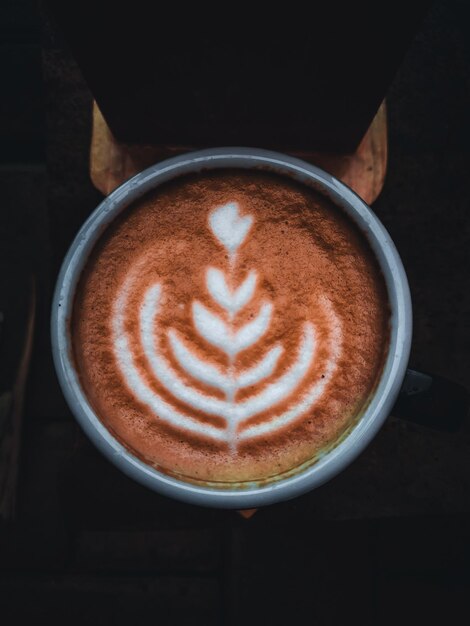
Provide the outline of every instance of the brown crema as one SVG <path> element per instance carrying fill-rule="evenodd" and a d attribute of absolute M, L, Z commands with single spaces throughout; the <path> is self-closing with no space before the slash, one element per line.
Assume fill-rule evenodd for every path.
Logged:
<path fill-rule="evenodd" d="M 362 414 L 380 378 L 389 342 L 389 307 L 383 275 L 364 235 L 338 207 L 314 190 L 276 174 L 238 170 L 223 170 L 185 176 L 164 184 L 131 206 L 107 229 L 92 252 L 80 280 L 75 298 L 71 327 L 75 363 L 85 394 L 102 422 L 118 440 L 145 463 L 191 482 L 237 483 L 273 480 L 311 462 L 336 444 Z M 236 252 L 230 252 L 228 241 L 240 231 Z M 211 216 L 220 215 L 220 226 L 212 227 Z"/>

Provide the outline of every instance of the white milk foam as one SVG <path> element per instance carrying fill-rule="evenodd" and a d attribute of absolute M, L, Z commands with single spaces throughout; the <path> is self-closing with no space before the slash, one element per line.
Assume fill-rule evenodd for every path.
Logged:
<path fill-rule="evenodd" d="M 247 369 L 237 371 L 234 364 L 236 355 L 257 343 L 269 329 L 273 310 L 272 302 L 263 302 L 255 318 L 241 327 L 236 324 L 236 314 L 245 307 L 255 294 L 258 277 L 256 270 L 251 270 L 237 288 L 231 289 L 225 271 L 210 266 L 206 272 L 206 288 L 213 301 L 225 312 L 220 316 L 195 299 L 192 304 L 192 324 L 201 338 L 227 355 L 228 366 L 224 368 L 200 357 L 175 329 L 168 329 L 166 336 L 177 365 L 190 377 L 222 392 L 226 398 L 222 399 L 189 385 L 168 361 L 161 350 L 161 342 L 166 333 L 158 327 L 158 316 L 162 302 L 163 288 L 160 282 L 150 286 L 145 293 L 139 312 L 139 341 L 152 374 L 173 397 L 193 409 L 211 416 L 221 417 L 226 427 L 220 428 L 177 410 L 148 385 L 139 372 L 125 328 L 127 302 L 138 273 L 138 266 L 128 274 L 114 306 L 113 325 L 114 352 L 126 384 L 138 400 L 148 406 L 157 418 L 178 429 L 228 443 L 233 452 L 240 441 L 268 435 L 290 424 L 314 405 L 322 395 L 336 368 L 341 352 L 341 329 L 339 321 L 329 301 L 324 299 L 321 305 L 331 323 L 329 338 L 330 358 L 323 372 L 323 376 L 308 388 L 297 401 L 281 414 L 266 417 L 261 423 L 243 427 L 245 421 L 284 402 L 294 393 L 309 371 L 314 360 L 317 344 L 315 329 L 311 322 L 305 322 L 296 358 L 286 372 L 267 384 L 259 391 L 241 401 L 236 400 L 237 392 L 246 387 L 259 384 L 274 373 L 284 349 L 280 344 L 272 345 L 260 360 Z M 211 212 L 209 216 L 209 226 L 215 238 L 228 251 L 230 262 L 229 272 L 233 273 L 237 251 L 246 238 L 254 222 L 253 216 L 240 216 L 237 202 L 231 202 Z"/>

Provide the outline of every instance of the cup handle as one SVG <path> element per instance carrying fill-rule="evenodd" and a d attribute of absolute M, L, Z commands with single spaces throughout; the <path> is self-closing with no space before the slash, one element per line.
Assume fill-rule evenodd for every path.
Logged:
<path fill-rule="evenodd" d="M 470 395 L 467 389 L 460 385 L 445 378 L 418 371 L 411 369 L 407 369 L 404 381 L 396 403 L 391 411 L 392 415 L 408 421 L 443 431 L 454 432 L 458 430 L 467 416 L 470 402 Z"/>

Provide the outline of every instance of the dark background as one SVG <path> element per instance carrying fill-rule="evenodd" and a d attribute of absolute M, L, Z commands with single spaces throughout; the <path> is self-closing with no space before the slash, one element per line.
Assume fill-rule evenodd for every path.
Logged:
<path fill-rule="evenodd" d="M 435 431 L 391 417 L 372 444 L 351 467 L 322 488 L 296 500 L 261 510 L 249 521 L 232 512 L 208 510 L 172 502 L 130 482 L 96 452 L 77 427 L 56 385 L 50 354 L 48 324 L 51 291 L 61 259 L 79 226 L 103 197 L 92 187 L 88 172 L 92 97 L 61 35 L 34 1 L 9 1 L 0 5 L 0 27 L 2 94 L 0 101 L 0 260 L 3 281 L 18 285 L 17 294 L 27 290 L 27 274 L 33 267 L 38 286 L 38 321 L 24 420 L 16 523 L 0 527 L 0 623 L 7 625 L 42 620 L 49 624 L 124 624 L 151 621 L 160 624 L 302 623 L 324 625 L 360 621 L 363 625 L 467 623 L 470 588 L 470 425 L 467 419 L 457 434 Z M 411 363 L 470 387 L 470 299 L 468 275 L 470 256 L 470 191 L 468 183 L 470 160 L 470 28 L 463 1 L 436 1 L 423 21 L 388 94 L 390 160 L 384 191 L 372 207 L 391 233 L 407 269 L 414 305 L 414 333 Z M 2 370 L 9 371 L 2 335 Z"/>

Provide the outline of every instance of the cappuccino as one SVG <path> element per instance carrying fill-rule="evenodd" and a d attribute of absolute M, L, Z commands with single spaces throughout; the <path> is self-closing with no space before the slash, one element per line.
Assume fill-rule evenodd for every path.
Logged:
<path fill-rule="evenodd" d="M 223 170 L 184 176 L 161 186 L 131 206 L 104 233 L 89 258 L 77 288 L 71 325 L 74 359 L 84 392 L 104 425 L 125 446 L 144 462 L 172 475 L 191 482 L 223 484 L 274 480 L 314 461 L 336 444 L 358 420 L 379 380 L 389 342 L 389 309 L 384 279 L 367 240 L 351 219 L 322 194 L 280 175 L 242 170 Z"/>

